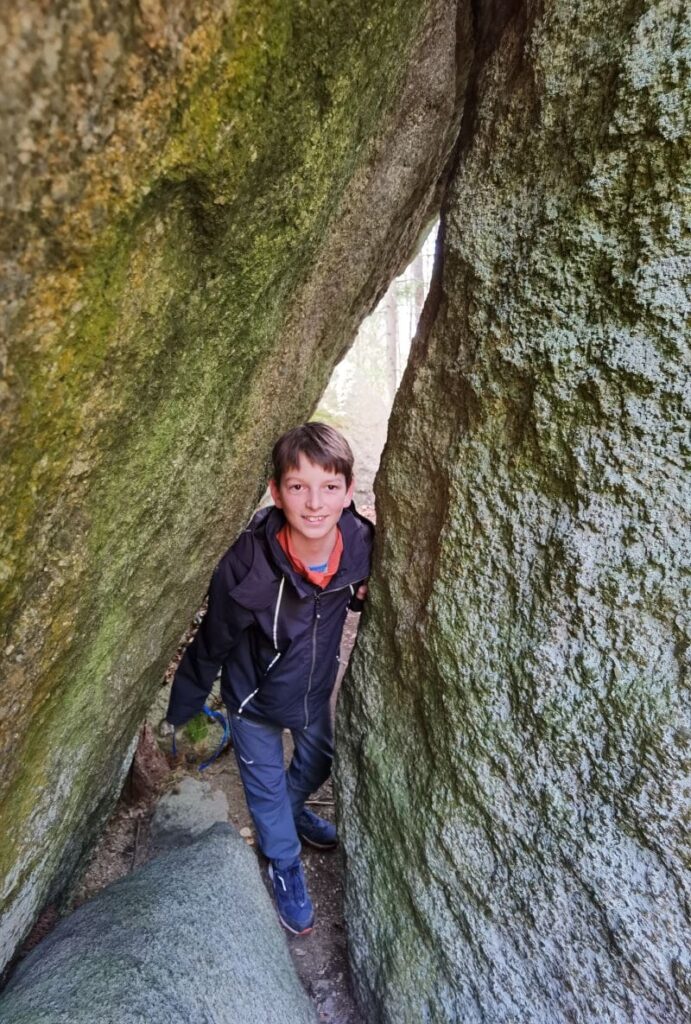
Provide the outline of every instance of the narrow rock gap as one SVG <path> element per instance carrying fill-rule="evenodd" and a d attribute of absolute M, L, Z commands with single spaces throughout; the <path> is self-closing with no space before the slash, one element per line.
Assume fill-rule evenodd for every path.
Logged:
<path fill-rule="evenodd" d="M 19 953 L 20 960 L 51 930 L 64 912 L 71 912 L 105 886 L 144 864 L 152 856 L 151 821 L 161 793 L 177 790 L 184 777 L 201 778 L 228 798 L 229 818 L 251 847 L 256 844 L 235 762 L 229 747 L 201 776 L 198 768 L 218 743 L 219 731 L 196 720 L 178 736 L 178 757 L 173 759 L 169 737 L 161 734 L 160 723 L 164 717 L 169 693 L 169 684 L 182 651 L 194 635 L 204 610 L 202 606 L 189 626 L 141 732 L 137 754 L 120 799 L 93 854 L 80 885 L 63 906 L 48 905 Z M 373 313 L 365 319 L 345 357 L 337 365 L 312 417 L 333 424 L 349 438 L 355 454 L 356 504 L 361 512 L 376 522 L 374 481 L 386 440 L 387 426 L 394 399 L 407 365 L 432 278 L 439 225 L 437 220 L 427 231 L 406 269 L 394 279 Z M 289 947 L 299 977 L 325 1024 L 362 1024 L 350 994 L 345 926 L 343 918 L 342 860 L 339 852 L 325 854 L 305 848 L 303 855 L 309 886 L 317 911 L 317 925 L 309 936 L 289 938 Z M 355 640 L 360 616 L 349 612 L 343 636 L 340 671 L 334 695 L 333 707 Z M 331 779 L 312 797 L 320 814 L 333 819 L 335 811 Z M 209 699 L 209 706 L 224 709 L 216 688 Z M 290 736 L 286 734 L 286 762 L 290 756 Z"/>
<path fill-rule="evenodd" d="M 168 700 L 165 686 L 142 733 L 128 785 L 78 892 L 79 868 L 114 804 L 148 703 L 221 545 L 239 531 L 257 497 L 269 438 L 313 409 L 326 375 L 434 211 L 441 208 L 441 254 L 393 417 L 379 481 L 380 533 L 395 541 L 374 574 L 367 623 L 343 690 L 337 799 L 341 801 L 349 915 L 358 938 L 350 951 L 360 1006 L 375 1020 L 656 1020 L 691 1020 L 685 973 L 689 909 L 683 897 L 686 729 L 683 532 L 689 504 L 685 482 L 684 355 L 686 239 L 683 235 L 687 45 L 677 4 L 542 4 L 489 0 L 289 5 L 209 0 L 199 16 L 159 4 L 121 5 L 62 5 L 60 19 L 36 7 L 2 23 L 8 245 L 2 252 L 11 343 L 1 360 L 2 477 L 9 491 L 0 572 L 5 686 L 0 687 L 2 862 L 0 954 L 5 965 L 49 898 L 26 949 L 49 931 L 58 916 L 151 856 L 149 821 L 160 788 L 188 785 L 216 740 L 213 727 L 191 726 L 171 766 L 154 731 Z M 362 1024 L 348 1000 L 338 855 L 305 854 L 320 920 L 314 935 L 289 945 L 321 1021 Z M 135 924 L 129 935 L 175 940 L 183 969 L 145 987 L 165 1016 L 168 980 L 207 1006 L 210 987 L 189 976 L 189 949 L 206 924 L 197 895 L 182 909 L 187 874 L 154 929 Z M 375 430 L 362 416 L 381 407 L 342 375 L 315 414 L 339 423 L 360 450 L 359 504 L 374 514 Z M 254 839 L 227 753 L 206 772 L 249 847 Z M 384 382 L 388 406 L 404 364 L 392 310 L 384 308 Z M 236 876 L 222 886 L 214 857 L 208 905 L 227 914 L 226 892 L 242 892 Z M 84 988 L 89 1014 L 104 1006 L 101 961 Z M 208 974 L 235 982 L 225 941 Z M 141 974 L 133 956 L 120 978 L 126 1001 Z M 316 797 L 330 814 L 332 790 Z"/>
<path fill-rule="evenodd" d="M 441 202 L 443 171 L 455 137 L 454 6 L 436 0 L 413 6 L 390 0 L 374 5 L 219 4 L 212 0 L 199 18 L 155 5 L 122 20 L 118 7 L 104 4 L 96 20 L 76 9 L 63 19 L 16 17 L 3 24 L 8 94 L 6 192 L 10 242 L 0 255 L 7 272 L 11 346 L 1 368 L 3 479 L 10 484 L 2 565 L 3 644 L 10 682 L 2 691 L 1 744 L 9 766 L 0 783 L 2 816 L 13 823 L 3 841 L 2 970 L 49 902 L 36 934 L 50 928 L 114 805 L 139 724 L 178 634 L 205 586 L 213 559 L 247 519 L 270 440 L 290 421 L 308 416 L 333 365 Z M 137 803 L 124 810 L 132 826 L 120 855 L 128 869 L 145 851 L 146 822 Z"/>
<path fill-rule="evenodd" d="M 340 430 L 348 437 L 355 454 L 356 478 L 355 500 L 358 507 L 374 508 L 374 482 L 387 433 L 387 427 L 394 399 L 410 357 L 412 344 L 430 287 L 439 222 L 435 221 L 426 234 L 418 250 L 406 268 L 392 283 L 372 314 L 366 318 L 346 355 L 336 367 L 312 418 L 326 421 Z"/>

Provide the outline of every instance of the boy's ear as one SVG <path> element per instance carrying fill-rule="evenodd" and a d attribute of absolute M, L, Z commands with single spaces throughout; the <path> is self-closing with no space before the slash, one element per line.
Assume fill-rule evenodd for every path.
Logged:
<path fill-rule="evenodd" d="M 280 495 L 280 491 L 278 486 L 272 477 L 269 481 L 269 488 L 272 499 L 277 508 L 282 508 L 282 503 Z"/>
<path fill-rule="evenodd" d="M 344 500 L 344 508 L 348 507 L 353 499 L 353 497 L 355 486 L 355 478 L 353 477 L 349 486 L 348 486 Z"/>

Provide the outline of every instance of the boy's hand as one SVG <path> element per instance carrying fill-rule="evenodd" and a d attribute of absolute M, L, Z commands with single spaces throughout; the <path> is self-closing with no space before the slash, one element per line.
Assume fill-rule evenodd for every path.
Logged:
<path fill-rule="evenodd" d="M 360 586 L 356 592 L 356 598 L 361 601 L 364 601 L 367 595 L 368 591 L 368 585 L 365 583 Z"/>

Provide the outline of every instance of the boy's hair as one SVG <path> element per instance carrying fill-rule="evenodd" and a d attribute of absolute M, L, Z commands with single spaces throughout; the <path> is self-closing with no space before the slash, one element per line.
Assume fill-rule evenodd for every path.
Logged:
<path fill-rule="evenodd" d="M 283 475 L 290 469 L 297 468 L 301 454 L 313 463 L 336 474 L 343 474 L 347 488 L 352 483 L 354 458 L 350 445 L 340 432 L 326 424 L 317 422 L 308 422 L 285 432 L 276 442 L 272 451 L 273 479 L 279 486 Z"/>

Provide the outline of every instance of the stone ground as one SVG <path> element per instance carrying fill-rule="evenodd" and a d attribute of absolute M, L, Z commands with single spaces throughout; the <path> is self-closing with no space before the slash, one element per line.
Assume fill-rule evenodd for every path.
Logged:
<path fill-rule="evenodd" d="M 144 777 L 144 792 L 137 797 L 130 786 L 126 787 L 93 855 L 85 875 L 68 909 L 74 909 L 105 886 L 145 863 L 153 855 L 149 841 L 150 823 L 157 800 L 164 793 L 175 787 L 186 774 L 203 779 L 224 792 L 228 800 L 230 821 L 237 827 L 249 845 L 255 846 L 254 835 L 234 757 L 229 748 L 201 774 L 197 768 L 202 756 L 198 750 L 178 739 L 178 759 L 167 756 L 169 768 L 161 784 L 150 786 L 156 774 L 155 762 L 160 761 L 157 750 L 142 743 L 138 754 Z M 316 926 L 308 936 L 298 937 L 286 933 L 292 958 L 303 986 L 313 1001 L 322 1024 L 363 1024 L 350 995 L 349 975 L 343 907 L 342 859 L 339 850 L 323 853 L 305 846 L 303 856 L 308 886 L 316 909 Z M 21 958 L 47 934 L 58 919 L 55 908 L 47 907 L 19 954 Z M 336 695 L 356 636 L 360 615 L 349 613 L 344 632 L 341 654 L 341 670 Z M 333 788 L 329 780 L 309 803 L 317 814 L 334 820 Z M 167 704 L 168 687 L 164 686 L 150 719 L 161 718 Z M 286 733 L 286 761 L 291 756 L 290 735 Z M 215 743 L 221 731 L 213 725 L 211 738 Z M 258 852 L 267 888 L 266 863 Z M 169 741 L 160 740 L 163 750 L 169 750 Z M 374 518 L 373 508 L 367 508 L 364 513 Z"/>

